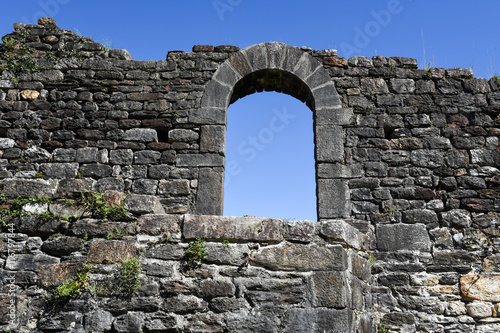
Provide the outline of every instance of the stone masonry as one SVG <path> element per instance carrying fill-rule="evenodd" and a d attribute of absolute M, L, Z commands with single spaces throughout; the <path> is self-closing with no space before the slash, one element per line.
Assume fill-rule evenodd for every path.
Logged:
<path fill-rule="evenodd" d="M 337 332 L 500 332 L 500 143 L 500 79 L 474 78 L 471 69 L 419 68 L 415 59 L 399 57 L 338 57 L 336 50 L 313 50 L 269 42 L 248 47 L 196 45 L 191 52 L 172 51 L 161 61 L 135 61 L 126 50 L 109 50 L 93 40 L 62 29 L 50 18 L 41 18 L 37 25 L 14 24 L 15 32 L 4 36 L 0 49 L 0 179 L 2 230 L 0 237 L 0 330 L 15 332 Z M 314 125 L 318 221 L 287 221 L 267 218 L 222 216 L 227 106 L 238 99 L 261 90 L 283 92 L 303 101 L 313 111 Z M 135 257 L 141 262 L 140 288 L 124 296 L 123 269 Z M 54 297 L 69 280 L 80 289 L 69 297 Z M 199 262 L 188 260 L 196 243 L 206 251 Z"/>

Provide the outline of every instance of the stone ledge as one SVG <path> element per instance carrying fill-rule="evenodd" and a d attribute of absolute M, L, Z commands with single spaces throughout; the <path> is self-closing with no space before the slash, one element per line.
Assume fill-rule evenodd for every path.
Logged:
<path fill-rule="evenodd" d="M 265 218 L 249 217 L 233 217 L 205 215 L 188 215 L 184 215 L 183 236 L 187 239 L 192 239 L 200 237 L 211 240 L 240 240 L 253 241 L 276 242 L 280 242 L 284 240 L 285 226 L 283 220 Z"/>

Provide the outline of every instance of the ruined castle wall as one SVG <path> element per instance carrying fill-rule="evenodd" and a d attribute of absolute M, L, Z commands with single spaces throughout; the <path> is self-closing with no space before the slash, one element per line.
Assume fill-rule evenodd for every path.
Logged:
<path fill-rule="evenodd" d="M 244 327 L 254 331 L 328 331 L 329 320 L 339 320 L 334 332 L 369 332 L 374 327 L 411 332 L 486 332 L 500 330 L 497 317 L 500 288 L 499 244 L 500 176 L 499 127 L 500 95 L 498 79 L 475 79 L 470 69 L 418 69 L 415 59 L 396 57 L 338 57 L 335 50 L 316 51 L 277 43 L 258 44 L 242 50 L 232 46 L 195 46 L 192 52 L 170 52 L 163 61 L 135 61 L 125 50 L 108 50 L 89 39 L 58 28 L 51 19 L 43 19 L 38 26 L 15 25 L 16 32 L 6 36 L 1 46 L 0 115 L 0 186 L 4 208 L 16 207 L 15 197 L 40 197 L 21 213 L 4 216 L 12 231 L 2 232 L 2 275 L 15 274 L 19 309 L 27 309 L 23 320 L 42 331 L 61 331 L 69 321 L 88 332 L 87 304 L 102 317 L 107 326 L 121 332 L 145 330 L 150 332 L 243 331 Z M 318 222 L 288 222 L 279 220 L 221 217 L 223 199 L 226 108 L 237 99 L 263 89 L 287 93 L 306 103 L 314 116 Z M 93 261 L 97 270 L 90 273 L 96 281 L 112 275 L 121 259 L 95 260 L 96 252 L 117 252 L 116 257 L 139 256 L 144 269 L 142 290 L 124 305 L 114 298 L 91 293 L 55 306 L 74 318 L 67 322 L 46 309 L 42 301 L 61 281 L 48 281 L 44 272 L 51 269 L 72 270 L 64 265 Z M 207 238 L 208 258 L 202 268 L 185 269 L 185 253 L 192 239 Z M 104 193 L 103 202 L 117 202 L 122 211 L 85 210 Z M 8 257 L 9 239 L 15 239 L 16 256 Z"/>

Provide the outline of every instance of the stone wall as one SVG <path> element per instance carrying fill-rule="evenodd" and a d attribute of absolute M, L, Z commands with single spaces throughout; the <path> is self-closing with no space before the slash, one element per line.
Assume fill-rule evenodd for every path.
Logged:
<path fill-rule="evenodd" d="M 15 32 L 4 37 L 0 50 L 0 180 L 5 226 L 2 235 L 3 294 L 15 290 L 18 319 L 34 331 L 62 331 L 72 324 L 73 331 L 166 332 L 220 331 L 357 332 L 384 331 L 423 332 L 492 332 L 500 330 L 499 309 L 500 279 L 499 250 L 500 172 L 500 95 L 498 79 L 474 79 L 471 69 L 418 69 L 415 59 L 396 57 L 338 57 L 335 50 L 318 51 L 275 43 L 258 44 L 241 50 L 233 46 L 194 45 L 193 52 L 170 52 L 163 61 L 135 61 L 126 50 L 106 50 L 102 45 L 58 27 L 52 19 L 41 19 L 38 25 L 15 24 Z M 306 103 L 313 113 L 314 121 L 318 223 L 247 218 L 222 217 L 226 116 L 228 106 L 239 98 L 263 90 L 284 92 Z M 97 286 L 118 279 L 119 261 L 136 255 L 143 266 L 142 286 L 137 295 L 105 295 Z M 47 304 L 44 297 L 54 295 L 54 287 L 76 274 L 86 261 L 94 265 L 89 275 L 96 286 L 67 301 Z M 208 259 L 201 267 L 190 265 L 185 254 L 190 242 L 201 237 L 207 240 Z M 3 302 L 2 324 L 8 323 L 7 301 Z M 93 322 L 90 310 L 101 320 Z"/>

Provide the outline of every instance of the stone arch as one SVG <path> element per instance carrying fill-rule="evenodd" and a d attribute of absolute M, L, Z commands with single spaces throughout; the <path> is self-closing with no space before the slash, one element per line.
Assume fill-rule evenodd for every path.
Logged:
<path fill-rule="evenodd" d="M 222 138 L 219 143 L 225 146 L 226 118 L 228 106 L 238 99 L 253 93 L 263 91 L 274 91 L 286 93 L 304 102 L 313 111 L 314 127 L 317 200 L 318 220 L 342 217 L 347 217 L 350 213 L 347 183 L 341 180 L 322 177 L 320 170 L 330 168 L 337 163 L 343 162 L 344 156 L 343 140 L 344 136 L 342 125 L 347 125 L 352 117 L 352 110 L 342 108 L 340 99 L 328 72 L 318 60 L 305 51 L 282 43 L 273 42 L 253 45 L 234 54 L 219 67 L 206 87 L 202 98 L 200 109 L 195 111 L 191 119 L 207 126 L 201 130 L 201 142 L 211 142 L 210 136 Z M 198 192 L 195 212 L 199 214 L 221 215 L 223 211 L 224 163 L 200 169 Z M 219 152 L 225 153 L 222 146 Z"/>

